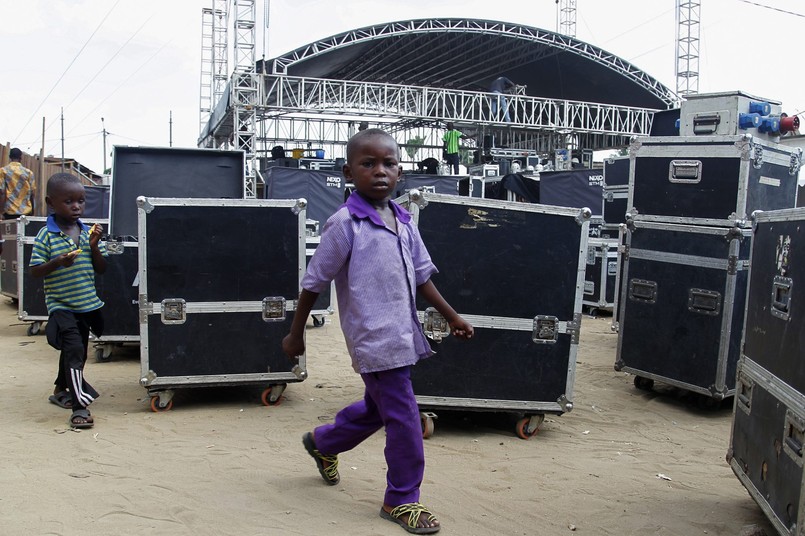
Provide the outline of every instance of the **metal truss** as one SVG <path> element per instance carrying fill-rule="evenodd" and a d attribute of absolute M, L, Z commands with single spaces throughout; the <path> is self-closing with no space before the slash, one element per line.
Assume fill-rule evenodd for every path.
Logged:
<path fill-rule="evenodd" d="M 700 1 L 677 0 L 677 52 L 675 69 L 677 93 L 681 96 L 698 93 L 699 83 L 699 46 L 701 26 L 700 21 Z"/>
<path fill-rule="evenodd" d="M 307 113 L 347 115 L 353 114 L 400 119 L 426 119 L 478 124 L 500 124 L 500 120 L 493 116 L 490 104 L 493 94 L 484 92 L 452 90 L 440 88 L 270 75 L 262 75 L 264 94 L 261 106 L 269 113 Z M 550 131 L 580 131 L 619 135 L 645 135 L 649 133 L 654 110 L 616 105 L 541 98 L 524 95 L 508 95 L 507 103 L 512 122 L 507 126 Z"/>
<path fill-rule="evenodd" d="M 405 34 L 434 34 L 444 36 L 451 33 L 461 33 L 468 37 L 474 34 L 481 36 L 497 35 L 511 38 L 511 43 L 495 45 L 516 47 L 517 41 L 540 44 L 554 50 L 545 53 L 569 52 L 597 63 L 628 79 L 643 88 L 670 107 L 675 105 L 678 97 L 661 83 L 637 67 L 613 54 L 572 37 L 532 27 L 502 22 L 471 19 L 419 19 L 378 25 L 349 31 L 306 45 L 273 60 L 273 74 L 287 74 L 289 66 L 336 49 L 348 47 L 362 42 L 382 40 Z M 507 66 L 483 61 L 484 57 L 494 57 L 497 61 L 502 56 L 499 50 L 477 50 L 485 56 L 478 58 L 472 55 L 473 46 L 484 46 L 479 39 L 475 45 L 469 40 L 465 49 L 462 45 L 462 54 L 468 54 L 476 60 L 472 62 L 475 71 L 463 73 L 450 72 L 449 76 L 455 87 L 458 81 L 465 83 L 482 78 L 486 73 L 476 71 L 480 66 L 488 65 L 497 72 L 502 72 Z M 454 51 L 449 49 L 439 50 L 429 41 L 421 45 L 429 47 L 429 54 L 443 54 L 454 58 Z M 412 50 L 407 61 L 416 62 L 417 50 Z M 516 54 L 507 61 L 523 61 Z M 519 53 L 525 55 L 534 53 L 521 48 Z M 396 68 L 398 62 L 394 62 L 396 71 L 404 72 L 404 68 Z M 394 40 L 390 38 L 385 46 L 392 46 Z M 340 73 L 341 78 L 354 78 Z M 432 59 L 431 64 L 440 63 Z M 433 83 L 442 87 L 450 86 Z M 362 67 L 353 67 L 358 70 Z"/>
<path fill-rule="evenodd" d="M 216 104 L 224 94 L 229 76 L 227 53 L 227 38 L 228 0 L 212 0 L 213 8 L 202 8 L 201 80 L 200 87 L 200 129 L 203 129 L 209 120 L 211 112 Z"/>
<path fill-rule="evenodd" d="M 442 89 L 429 87 L 382 84 L 249 73 L 236 73 L 233 78 L 233 105 L 217 125 L 212 126 L 207 144 L 215 146 L 230 145 L 244 150 L 255 158 L 268 153 L 273 145 L 291 145 L 324 148 L 329 156 L 343 156 L 343 146 L 355 131 L 358 121 L 367 119 L 393 133 L 404 149 L 411 138 L 423 138 L 422 155 L 441 157 L 441 139 L 437 131 L 449 121 L 456 123 L 466 133 L 476 134 L 475 140 L 467 143 L 470 149 L 486 135 L 495 135 L 498 145 L 544 152 L 563 147 L 581 147 L 595 150 L 628 145 L 631 135 L 649 135 L 655 110 L 631 107 L 514 95 L 507 96 L 512 122 L 503 123 L 492 116 L 490 105 L 491 93 Z M 253 179 L 247 186 L 247 192 L 254 193 L 257 187 Z"/>

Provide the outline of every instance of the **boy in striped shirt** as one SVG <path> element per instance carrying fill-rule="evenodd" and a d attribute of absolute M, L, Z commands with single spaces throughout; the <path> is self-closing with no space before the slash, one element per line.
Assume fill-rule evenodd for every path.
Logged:
<path fill-rule="evenodd" d="M 100 337 L 103 331 L 102 302 L 96 294 L 94 272 L 103 273 L 106 268 L 106 249 L 100 242 L 102 227 L 96 224 L 91 229 L 80 221 L 85 205 L 85 190 L 79 178 L 69 173 L 57 173 L 48 180 L 46 190 L 46 203 L 54 213 L 47 218 L 47 223 L 36 236 L 30 262 L 31 276 L 44 278 L 45 298 L 49 316 L 46 328 L 47 342 L 61 352 L 54 393 L 48 400 L 60 406 L 73 410 L 69 422 L 73 428 L 91 428 L 94 422 L 87 407 L 99 394 L 84 379 L 83 371 L 87 356 L 89 331 Z"/>

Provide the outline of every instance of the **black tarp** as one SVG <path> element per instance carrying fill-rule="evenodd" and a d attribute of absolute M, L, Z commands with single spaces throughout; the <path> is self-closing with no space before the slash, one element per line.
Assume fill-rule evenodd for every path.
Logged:
<path fill-rule="evenodd" d="M 540 173 L 540 203 L 549 205 L 580 208 L 587 207 L 591 209 L 593 217 L 602 215 L 603 175 L 603 169 L 578 169 L 572 170 L 545 172 Z"/>
<path fill-rule="evenodd" d="M 417 189 L 439 194 L 458 195 L 458 184 L 459 180 L 465 178 L 464 176 L 421 174 L 404 174 L 399 181 L 397 185 L 395 197 L 398 197 L 413 189 Z"/>
<path fill-rule="evenodd" d="M 306 218 L 319 221 L 321 225 L 344 203 L 345 180 L 341 172 L 329 171 L 321 171 L 281 167 L 270 167 L 265 172 L 265 199 L 293 199 L 304 198 L 308 201 Z"/>

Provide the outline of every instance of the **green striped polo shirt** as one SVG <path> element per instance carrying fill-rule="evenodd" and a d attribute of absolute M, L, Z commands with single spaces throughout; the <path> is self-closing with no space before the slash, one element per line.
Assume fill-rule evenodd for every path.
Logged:
<path fill-rule="evenodd" d="M 86 312 L 98 309 L 104 305 L 96 293 L 94 272 L 89 241 L 89 228 L 78 220 L 81 230 L 78 247 L 82 250 L 72 265 L 68 267 L 60 266 L 44 278 L 44 287 L 47 310 L 49 314 L 57 310 L 69 310 L 75 312 Z M 48 218 L 46 226 L 41 229 L 36 236 L 29 265 L 35 266 L 45 263 L 58 256 L 76 249 L 76 245 L 72 239 L 61 231 L 51 214 Z M 99 247 L 103 255 L 107 256 L 105 243 L 101 242 Z"/>

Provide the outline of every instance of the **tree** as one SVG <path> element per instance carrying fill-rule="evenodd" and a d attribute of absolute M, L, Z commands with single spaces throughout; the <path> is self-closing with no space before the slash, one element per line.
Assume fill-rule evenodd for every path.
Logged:
<path fill-rule="evenodd" d="M 425 139 L 426 138 L 418 136 L 408 140 L 406 143 L 405 150 L 406 153 L 411 160 L 415 160 L 415 156 L 419 149 L 424 143 Z"/>

